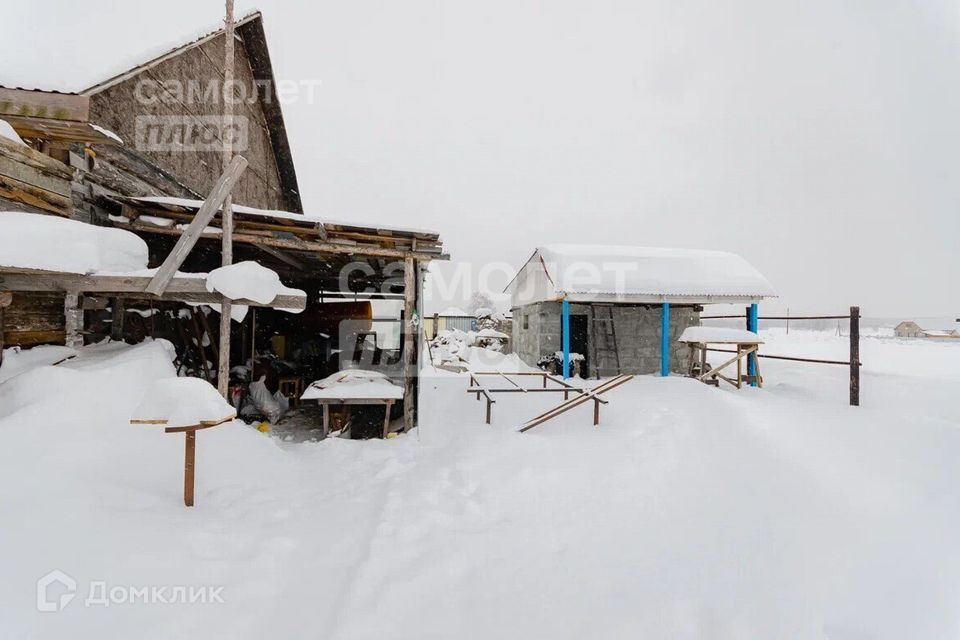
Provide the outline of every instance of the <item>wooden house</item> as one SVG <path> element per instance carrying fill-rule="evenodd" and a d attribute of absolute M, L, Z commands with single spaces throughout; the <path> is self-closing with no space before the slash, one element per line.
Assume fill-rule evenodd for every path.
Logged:
<path fill-rule="evenodd" d="M 222 165 L 222 91 L 225 30 L 216 29 L 125 70 L 108 75 L 86 86 L 0 86 L 0 119 L 8 122 L 24 143 L 0 136 L 0 216 L 5 211 L 23 211 L 68 217 L 98 225 L 115 225 L 139 234 L 149 245 L 151 267 L 162 263 L 220 176 Z M 257 11 L 236 21 L 234 122 L 243 123 L 243 144 L 234 149 L 249 162 L 234 189 L 234 261 L 253 260 L 278 272 L 286 285 L 308 291 L 307 313 L 295 322 L 281 312 L 265 308 L 245 319 L 241 340 L 234 340 L 230 360 L 237 365 L 251 360 L 253 344 L 268 345 L 272 336 L 283 336 L 289 354 L 343 320 L 369 321 L 371 299 L 403 300 L 403 326 L 412 330 L 401 348 L 408 398 L 416 394 L 412 379 L 420 343 L 411 336 L 419 313 L 421 277 L 428 261 L 446 258 L 437 232 L 366 225 L 304 214 L 261 16 Z M 88 341 L 105 335 L 131 340 L 150 335 L 168 335 L 190 352 L 194 339 L 177 340 L 176 327 L 157 327 L 160 316 L 151 310 L 180 304 L 155 298 L 143 291 L 141 282 L 5 269 L 0 255 L 0 346 L 64 343 L 67 318 L 81 310 L 81 330 Z M 183 267 L 184 271 L 207 271 L 220 265 L 220 213 L 203 232 Z M 202 347 L 191 358 L 205 364 L 211 354 Z M 185 149 L 181 135 L 186 129 L 198 134 Z M 152 320 L 123 310 L 150 308 Z M 321 351 L 343 353 L 348 345 L 325 345 Z M 212 302 L 215 297 L 196 292 L 193 303 Z M 348 297 L 352 304 L 327 304 Z M 108 306 L 113 320 L 103 317 Z"/>

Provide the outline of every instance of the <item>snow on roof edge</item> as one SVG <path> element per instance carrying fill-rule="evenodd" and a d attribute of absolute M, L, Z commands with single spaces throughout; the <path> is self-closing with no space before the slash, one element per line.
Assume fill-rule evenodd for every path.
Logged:
<path fill-rule="evenodd" d="M 756 299 L 778 297 L 770 282 L 745 259 L 735 253 L 713 250 L 617 245 L 565 244 L 539 245 L 504 290 L 513 291 L 521 273 L 538 258 L 556 296 L 601 296 L 627 299 L 656 297 L 669 298 L 747 298 Z"/>
<path fill-rule="evenodd" d="M 380 223 L 375 223 L 360 221 L 350 221 L 325 218 L 311 214 L 287 212 L 288 211 L 259 209 L 243 205 L 233 204 L 233 211 L 244 214 L 311 222 L 340 226 L 375 228 L 386 229 L 416 234 L 440 235 L 438 231 L 429 229 L 410 227 L 401 227 Z M 162 196 L 156 197 L 155 196 L 131 198 L 139 202 L 173 205 L 197 209 L 202 205 L 204 201 Z"/>
<path fill-rule="evenodd" d="M 144 49 L 137 53 L 132 53 L 128 56 L 120 56 L 114 66 L 101 72 L 94 71 L 95 77 L 77 80 L 74 84 L 50 81 L 32 81 L 28 83 L 19 80 L 7 81 L 0 72 L 0 87 L 28 91 L 39 91 L 69 95 L 89 95 L 105 88 L 120 78 L 139 68 L 155 65 L 189 47 L 197 45 L 220 34 L 225 28 L 222 24 L 218 27 L 208 23 L 204 27 L 184 36 Z M 235 20 L 235 26 L 238 27 L 256 19 L 262 19 L 262 13 L 258 8 L 254 8 Z M 51 65 L 56 64 L 51 58 Z"/>

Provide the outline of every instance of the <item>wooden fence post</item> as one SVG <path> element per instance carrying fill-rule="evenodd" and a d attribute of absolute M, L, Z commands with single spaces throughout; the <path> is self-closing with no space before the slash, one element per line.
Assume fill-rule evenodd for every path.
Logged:
<path fill-rule="evenodd" d="M 403 359 L 404 387 L 404 431 L 408 431 L 415 426 L 415 406 L 414 395 L 416 388 L 416 339 L 418 327 L 415 323 L 416 297 L 416 281 L 417 275 L 416 264 L 412 256 L 404 259 L 404 320 L 402 334 L 403 345 L 402 349 Z"/>
<path fill-rule="evenodd" d="M 68 291 L 65 295 L 64 303 L 65 325 L 65 345 L 74 348 L 82 347 L 84 342 L 82 333 L 84 326 L 84 313 L 82 307 L 82 295 L 76 291 Z"/>
<path fill-rule="evenodd" d="M 851 406 L 859 406 L 860 378 L 859 343 L 860 335 L 860 309 L 857 305 L 850 307 L 850 329 L 849 333 L 850 347 L 850 379 L 849 402 Z"/>

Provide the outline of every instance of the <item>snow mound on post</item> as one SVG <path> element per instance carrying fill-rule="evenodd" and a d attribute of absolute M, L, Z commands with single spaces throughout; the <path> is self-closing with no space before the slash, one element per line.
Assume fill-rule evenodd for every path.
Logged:
<path fill-rule="evenodd" d="M 15 212 L 0 212 L 0 266 L 88 274 L 100 271 L 124 273 L 147 269 L 148 249 L 146 243 L 136 235 L 128 231 L 107 227 L 101 227 L 50 215 Z"/>
<path fill-rule="evenodd" d="M 237 413 L 208 381 L 197 378 L 182 377 L 157 380 L 151 385 L 140 404 L 132 414 L 131 422 L 137 423 L 158 424 L 169 427 L 179 427 L 218 423 L 234 418 Z"/>
<path fill-rule="evenodd" d="M 282 284 L 278 274 L 272 270 L 252 261 L 245 261 L 215 269 L 208 274 L 206 280 L 206 289 L 211 292 L 215 291 L 232 300 L 246 299 L 262 304 L 269 304 L 279 295 L 307 296 L 303 290 L 289 288 Z"/>

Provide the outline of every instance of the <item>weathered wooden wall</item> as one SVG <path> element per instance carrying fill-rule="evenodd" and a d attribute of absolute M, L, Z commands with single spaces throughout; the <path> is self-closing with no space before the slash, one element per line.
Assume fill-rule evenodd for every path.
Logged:
<path fill-rule="evenodd" d="M 6 210 L 40 211 L 62 215 L 69 215 L 71 207 L 71 173 L 66 165 L 40 152 L 0 136 L 0 202 Z"/>
<path fill-rule="evenodd" d="M 39 344 L 63 344 L 65 333 L 64 294 L 42 293 L 12 292 L 12 303 L 3 309 L 2 332 L 4 346 L 31 346 Z"/>
<path fill-rule="evenodd" d="M 136 118 L 144 116 L 182 117 L 188 122 L 199 123 L 202 116 L 221 116 L 223 105 L 218 93 L 206 91 L 210 86 L 223 87 L 223 39 L 221 35 L 161 62 L 91 96 L 90 120 L 117 133 L 128 147 L 136 147 Z M 285 209 L 285 199 L 267 123 L 255 90 L 254 76 L 244 46 L 236 46 L 236 80 L 245 87 L 247 100 L 234 106 L 235 119 L 243 118 L 247 126 L 248 148 L 240 150 L 250 165 L 233 191 L 235 203 L 261 208 Z M 213 186 L 221 171 L 221 157 L 218 151 L 148 150 L 134 150 L 173 176 L 194 192 L 206 195 Z M 172 91 L 164 91 L 161 87 L 168 81 L 175 83 Z M 201 90 L 191 92 L 187 90 L 189 82 Z M 154 95 L 164 99 L 153 100 Z"/>

